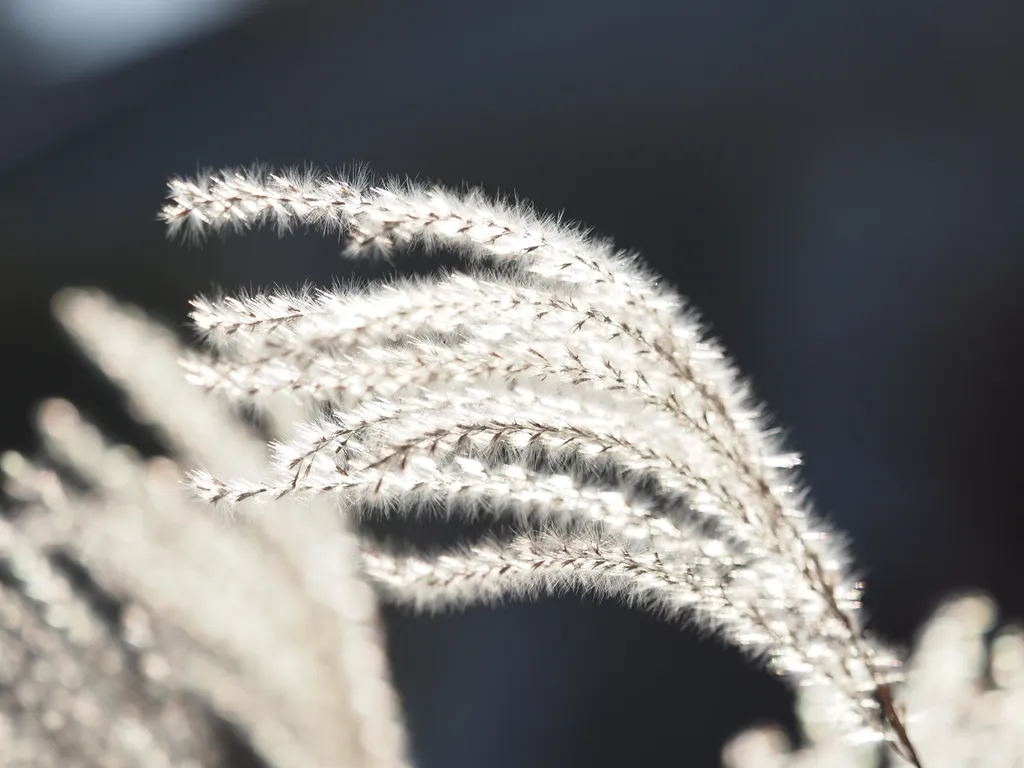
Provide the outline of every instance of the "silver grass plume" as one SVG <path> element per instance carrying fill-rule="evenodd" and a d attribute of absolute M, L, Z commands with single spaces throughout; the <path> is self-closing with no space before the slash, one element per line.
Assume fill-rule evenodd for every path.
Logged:
<path fill-rule="evenodd" d="M 67 402 L 50 400 L 37 414 L 46 455 L 38 461 L 8 452 L 0 462 L 11 507 L 0 519 L 0 766 L 225 766 L 207 709 L 235 724 L 269 765 L 279 768 L 403 768 L 405 742 L 366 577 L 383 597 L 427 610 L 564 590 L 586 590 L 668 616 L 696 620 L 795 680 L 806 745 L 796 752 L 771 728 L 745 732 L 725 748 L 728 768 L 873 768 L 881 764 L 878 740 L 886 740 L 912 763 L 938 768 L 1019 766 L 1024 755 L 1024 633 L 1010 626 L 994 634 L 994 607 L 982 597 L 947 604 L 925 627 L 898 691 L 917 752 L 904 730 L 890 686 L 904 676 L 893 658 L 860 631 L 858 594 L 837 544 L 808 512 L 793 471 L 797 459 L 779 449 L 718 347 L 706 340 L 679 300 L 610 246 L 525 209 L 408 185 L 224 172 L 196 182 L 175 180 L 164 216 L 175 231 L 311 224 L 348 233 L 352 255 L 422 243 L 466 254 L 470 271 L 358 290 L 310 291 L 195 300 L 193 318 L 211 351 L 188 353 L 168 331 L 95 291 L 66 291 L 54 302 L 59 320 L 108 377 L 125 391 L 134 416 L 161 437 L 170 457 L 144 460 L 128 447 L 112 445 Z M 517 530 L 435 554 L 384 547 L 348 527 L 358 514 L 510 516 Z M 265 444 L 229 405 L 257 405 L 274 435 L 271 472 Z M 199 497 L 233 505 L 272 501 L 237 521 L 212 517 Z M 192 381 L 225 397 L 211 397 L 183 381 L 179 361 Z M 180 481 L 196 464 L 190 495 Z"/>
<path fill-rule="evenodd" d="M 310 415 L 293 438 L 272 444 L 273 470 L 262 476 L 224 473 L 211 466 L 191 473 L 193 490 L 202 500 L 227 505 L 329 495 L 350 514 L 513 514 L 523 531 L 517 538 L 483 542 L 464 550 L 427 556 L 364 547 L 365 572 L 392 599 L 421 606 L 459 605 L 502 596 L 583 587 L 648 605 L 671 617 L 688 618 L 714 631 L 816 695 L 829 722 L 848 740 L 885 739 L 912 764 L 921 765 L 893 701 L 892 685 L 901 679 L 897 660 L 862 630 L 858 585 L 834 536 L 810 511 L 794 471 L 797 459 L 781 450 L 733 368 L 676 295 L 609 244 L 517 204 L 492 203 L 478 193 L 456 194 L 434 187 L 283 173 L 224 171 L 195 180 L 173 179 L 162 217 L 173 234 L 306 225 L 346 235 L 349 257 L 385 253 L 415 245 L 454 251 L 464 256 L 468 271 L 346 292 L 288 293 L 195 301 L 193 317 L 212 350 L 185 358 L 188 378 L 236 403 L 273 409 L 287 394 Z"/>
<path fill-rule="evenodd" d="M 102 370 L 126 392 L 134 414 L 161 436 L 175 459 L 142 460 L 133 450 L 109 444 L 68 402 L 50 401 L 39 410 L 38 427 L 49 454 L 45 464 L 8 452 L 0 463 L 8 494 L 21 502 L 10 522 L 0 518 L 0 563 L 11 573 L 17 588 L 0 587 L 0 766 L 102 766 L 191 768 L 226 765 L 202 714 L 207 708 L 240 728 L 255 751 L 276 768 L 404 768 L 405 743 L 369 588 L 357 573 L 358 545 L 328 501 L 252 518 L 249 526 L 230 526 L 209 516 L 185 491 L 181 467 L 199 462 L 230 472 L 258 472 L 265 462 L 265 446 L 220 403 L 187 384 L 175 370 L 183 351 L 165 328 L 93 291 L 66 291 L 54 302 L 59 319 Z M 95 584 L 85 595 L 54 558 L 67 552 Z M 89 608 L 88 598 L 99 594 L 123 604 L 113 622 Z"/>

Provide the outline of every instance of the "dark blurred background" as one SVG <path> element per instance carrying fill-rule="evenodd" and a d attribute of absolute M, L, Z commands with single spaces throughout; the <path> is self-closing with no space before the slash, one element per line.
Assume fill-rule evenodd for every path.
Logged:
<path fill-rule="evenodd" d="M 642 251 L 649 263 L 700 307 L 806 458 L 806 475 L 821 509 L 845 532 L 869 585 L 866 603 L 878 633 L 903 643 L 946 593 L 974 586 L 992 593 L 1009 617 L 1024 618 L 1020 361 L 1024 346 L 1024 143 L 1024 4 L 1014 1 L 864 0 L 860 3 L 560 0 L 393 2 L 214 0 L 2 0 L 0 18 L 0 444 L 31 450 L 30 409 L 43 395 L 71 396 L 122 439 L 138 439 L 111 390 L 72 352 L 49 318 L 48 298 L 63 284 L 97 284 L 184 329 L 188 298 L 200 291 L 327 281 L 350 274 L 337 242 L 305 234 L 279 241 L 271 233 L 210 242 L 201 250 L 167 242 L 155 218 L 169 174 L 260 160 L 275 165 L 369 163 L 374 170 L 518 193 Z M 755 722 L 791 721 L 789 693 L 716 642 L 613 605 L 570 598 L 431 619 L 389 612 L 390 648 L 420 767 L 711 766 L 728 736 Z"/>

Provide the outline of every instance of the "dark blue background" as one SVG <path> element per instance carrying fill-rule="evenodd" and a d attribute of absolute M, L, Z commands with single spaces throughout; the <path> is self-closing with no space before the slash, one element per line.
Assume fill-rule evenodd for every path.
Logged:
<path fill-rule="evenodd" d="M 33 44 L 0 14 L 0 443 L 30 449 L 30 407 L 46 394 L 72 397 L 124 439 L 140 438 L 120 411 L 118 399 L 62 339 L 48 316 L 48 298 L 62 284 L 98 284 L 184 328 L 188 297 L 210 289 L 322 282 L 350 274 L 336 242 L 305 234 L 280 241 L 266 233 L 190 248 L 167 242 L 155 219 L 167 175 L 259 160 L 277 165 L 369 163 L 374 170 L 518 193 L 644 252 L 647 261 L 700 307 L 807 459 L 806 475 L 826 516 L 847 532 L 869 586 L 866 603 L 879 633 L 902 642 L 946 593 L 974 585 L 994 593 L 1010 615 L 1023 619 L 1021 354 L 1024 349 L 1024 145 L 1024 4 L 1006 1 L 864 0 L 860 3 L 561 0 L 353 3 L 326 1 L 258 4 L 229 23 L 85 73 L 51 67 L 62 51 Z M 792 718 L 786 689 L 711 640 L 612 605 L 565 598 L 435 619 L 388 613 L 392 658 L 422 768 L 713 765 L 723 740 L 748 724 Z"/>

